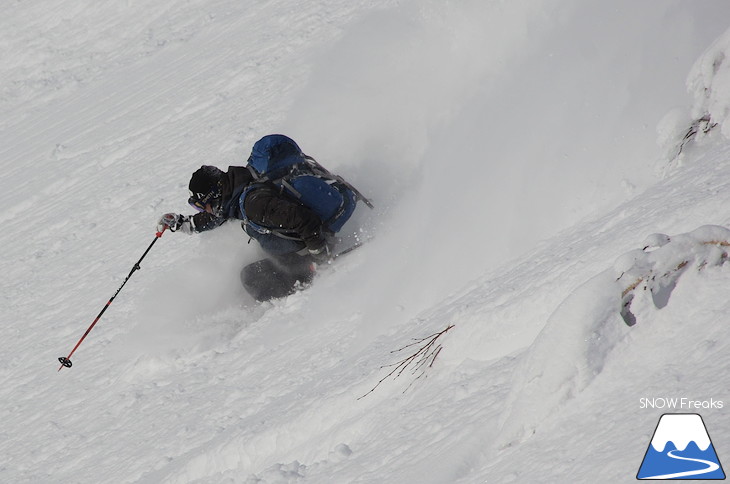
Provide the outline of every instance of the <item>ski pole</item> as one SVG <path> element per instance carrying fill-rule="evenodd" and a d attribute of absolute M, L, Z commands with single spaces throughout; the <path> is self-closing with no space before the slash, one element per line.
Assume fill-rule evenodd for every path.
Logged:
<path fill-rule="evenodd" d="M 154 240 L 150 244 L 141 257 L 135 264 L 130 272 L 114 295 L 109 300 L 99 313 L 83 335 L 76 344 L 67 357 L 59 357 L 58 359 L 61 364 L 58 370 L 59 371 L 64 367 L 71 368 L 72 366 L 71 357 L 102 316 L 131 277 L 136 271 L 140 269 L 140 264 L 149 252 L 158 239 L 162 237 L 164 230 L 168 227 L 164 227 L 162 231 L 156 233 Z"/>

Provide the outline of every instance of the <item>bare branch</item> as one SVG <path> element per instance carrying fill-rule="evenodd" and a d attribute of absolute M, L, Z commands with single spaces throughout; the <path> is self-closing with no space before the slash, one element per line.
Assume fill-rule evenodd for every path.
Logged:
<path fill-rule="evenodd" d="M 449 324 L 445 329 L 441 331 L 422 338 L 413 339 L 414 342 L 392 351 L 391 354 L 400 352 L 415 346 L 421 345 L 414 353 L 395 363 L 381 366 L 380 369 L 389 368 L 393 369 L 384 377 L 370 390 L 357 399 L 359 400 L 376 390 L 384 381 L 393 376 L 393 379 L 397 379 L 405 370 L 410 369 L 413 375 L 418 374 L 418 376 L 409 384 L 404 393 L 419 379 L 423 376 L 428 368 L 432 368 L 435 361 L 442 349 L 442 344 L 435 344 L 439 338 L 453 328 L 454 324 Z"/>

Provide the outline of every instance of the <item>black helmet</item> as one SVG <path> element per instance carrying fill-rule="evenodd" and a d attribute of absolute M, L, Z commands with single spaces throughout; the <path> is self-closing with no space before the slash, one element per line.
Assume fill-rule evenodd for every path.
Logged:
<path fill-rule="evenodd" d="M 204 165 L 201 168 L 194 172 L 189 183 L 190 197 L 188 201 L 190 205 L 200 211 L 205 211 L 206 204 L 210 204 L 215 214 L 221 209 L 222 187 L 222 181 L 224 176 L 224 172 L 214 166 Z"/>

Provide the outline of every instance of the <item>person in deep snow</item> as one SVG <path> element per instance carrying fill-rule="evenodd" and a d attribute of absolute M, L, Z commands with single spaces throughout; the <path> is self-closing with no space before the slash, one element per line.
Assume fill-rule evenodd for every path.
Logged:
<path fill-rule="evenodd" d="M 196 233 L 214 229 L 230 219 L 241 220 L 243 229 L 251 239 L 257 240 L 270 259 L 245 266 L 241 274 L 243 286 L 257 299 L 262 300 L 291 294 L 298 283 L 307 284 L 312 280 L 316 265 L 330 262 L 334 235 L 351 216 L 358 199 L 366 200 L 355 189 L 341 178 L 330 174 L 311 158 L 304 155 L 294 141 L 284 135 L 268 135 L 255 143 L 246 166 L 229 166 L 225 172 L 214 166 L 204 165 L 192 174 L 189 184 L 190 197 L 188 203 L 200 212 L 191 216 L 174 213 L 163 214 L 158 223 L 158 232 L 168 228 L 173 232 Z"/>

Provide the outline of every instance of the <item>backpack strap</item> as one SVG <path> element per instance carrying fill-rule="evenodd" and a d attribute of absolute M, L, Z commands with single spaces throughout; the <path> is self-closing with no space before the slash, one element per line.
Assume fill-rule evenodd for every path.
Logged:
<path fill-rule="evenodd" d="M 249 161 L 245 166 L 252 176 L 253 180 L 257 182 L 261 181 L 265 181 L 268 177 L 262 176 L 255 170 L 251 164 L 250 159 Z"/>
<path fill-rule="evenodd" d="M 288 180 L 292 175 L 293 173 L 297 171 L 296 165 L 293 165 L 289 172 L 278 178 L 271 180 L 268 176 L 259 174 L 249 163 L 245 166 L 251 174 L 256 183 L 261 184 L 267 182 L 271 182 L 275 186 L 281 185 L 291 192 L 297 199 L 301 198 L 301 194 L 290 184 Z"/>
<path fill-rule="evenodd" d="M 374 204 L 352 185 L 339 175 L 335 175 L 330 172 L 315 160 L 313 157 L 303 154 L 303 158 L 315 171 L 315 173 L 319 172 L 325 177 L 341 184 L 348 188 L 355 194 L 356 198 L 366 204 L 370 209 L 374 209 Z"/>

